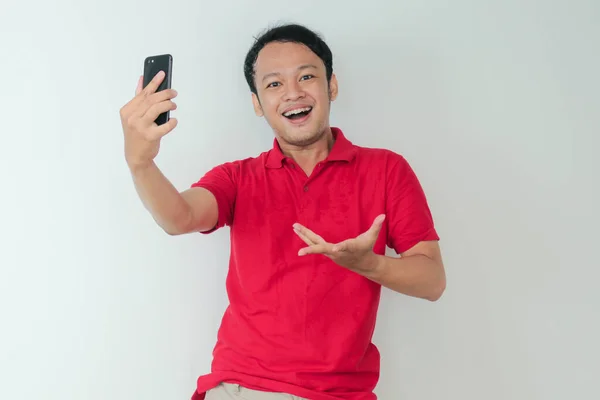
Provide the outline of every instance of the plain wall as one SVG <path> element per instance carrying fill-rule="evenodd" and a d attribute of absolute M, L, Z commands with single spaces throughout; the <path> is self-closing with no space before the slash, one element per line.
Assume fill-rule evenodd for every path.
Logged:
<path fill-rule="evenodd" d="M 404 155 L 414 167 L 426 191 L 440 235 L 448 276 L 448 290 L 437 304 L 384 291 L 375 340 L 382 353 L 382 373 L 377 392 L 382 400 L 422 399 L 557 400 L 600 397 L 595 379 L 600 371 L 599 273 L 598 244 L 600 162 L 596 156 L 600 131 L 600 4 L 597 0 L 561 1 L 301 1 L 214 2 L 185 0 L 136 2 L 132 0 L 89 2 L 59 0 L 55 2 L 4 2 L 0 13 L 2 138 L 1 154 L 0 398 L 62 400 L 189 399 L 199 374 L 208 373 L 216 332 L 227 301 L 224 284 L 229 248 L 227 228 L 210 236 L 169 237 L 160 230 L 138 200 L 124 161 L 119 108 L 132 97 L 145 56 L 169 52 L 174 56 L 173 86 L 178 90 L 178 128 L 164 139 L 157 164 L 178 188 L 184 189 L 218 163 L 259 154 L 272 146 L 273 135 L 266 122 L 254 116 L 241 65 L 254 35 L 277 21 L 302 23 L 322 33 L 332 49 L 341 92 L 333 106 L 332 121 L 357 145 L 389 148 Z"/>

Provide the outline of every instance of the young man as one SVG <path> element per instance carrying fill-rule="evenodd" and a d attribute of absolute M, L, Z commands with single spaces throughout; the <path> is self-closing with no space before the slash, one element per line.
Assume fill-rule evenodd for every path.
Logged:
<path fill-rule="evenodd" d="M 175 109 L 175 90 L 155 92 L 163 76 L 159 74 L 145 89 L 139 81 L 136 96 L 121 109 L 126 157 L 139 196 L 157 223 L 172 236 L 194 232 L 210 233 L 224 226 L 230 226 L 231 250 L 227 287 L 230 302 L 219 329 L 211 373 L 199 378 L 193 399 L 252 399 L 372 400 L 379 375 L 379 350 L 371 343 L 382 285 L 403 294 L 435 301 L 445 290 L 445 275 L 436 232 L 423 190 L 407 161 L 393 151 L 360 147 L 351 143 L 339 128 L 329 127 L 330 104 L 338 95 L 338 82 L 332 71 L 332 54 L 323 39 L 303 26 L 287 25 L 271 29 L 257 39 L 247 55 L 244 69 L 256 115 L 265 118 L 275 133 L 273 148 L 253 158 L 226 163 L 209 171 L 189 189 L 179 193 L 154 164 L 161 138 L 176 127 L 176 118 L 159 127 L 152 122 L 162 112 Z M 384 256 L 386 245 L 396 250 L 402 258 Z"/>

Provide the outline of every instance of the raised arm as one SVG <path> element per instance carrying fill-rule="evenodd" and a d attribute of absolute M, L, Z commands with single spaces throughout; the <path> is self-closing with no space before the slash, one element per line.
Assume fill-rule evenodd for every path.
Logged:
<path fill-rule="evenodd" d="M 133 178 L 136 190 L 145 207 L 163 230 L 172 236 L 197 231 L 208 231 L 216 225 L 218 217 L 218 208 L 216 198 L 209 190 L 199 187 L 194 187 L 180 193 L 164 175 L 156 165 L 154 159 L 158 153 L 161 139 L 175 128 L 177 121 L 174 117 L 165 124 L 159 126 L 154 122 L 158 115 L 168 110 L 174 110 L 177 106 L 172 100 L 178 94 L 172 89 L 156 92 L 165 75 L 161 71 L 146 87 L 142 89 L 142 78 L 140 77 L 134 98 L 121 108 L 120 115 L 123 128 L 125 148 L 125 157 Z"/>

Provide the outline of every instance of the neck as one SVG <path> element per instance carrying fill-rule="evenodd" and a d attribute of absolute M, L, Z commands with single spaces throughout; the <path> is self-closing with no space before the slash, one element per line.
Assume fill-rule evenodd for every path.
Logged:
<path fill-rule="evenodd" d="M 303 146 L 296 146 L 288 144 L 283 141 L 278 141 L 283 154 L 291 158 L 305 171 L 309 176 L 317 164 L 327 158 L 334 142 L 334 138 L 331 129 L 327 128 L 316 142 Z"/>

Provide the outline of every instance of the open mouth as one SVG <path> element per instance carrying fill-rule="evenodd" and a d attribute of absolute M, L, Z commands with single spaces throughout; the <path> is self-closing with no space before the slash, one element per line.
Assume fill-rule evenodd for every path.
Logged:
<path fill-rule="evenodd" d="M 304 107 L 291 110 L 284 113 L 283 112 L 283 116 L 292 121 L 299 121 L 304 119 L 311 113 L 312 109 L 312 107 L 308 106 L 309 107 Z"/>

